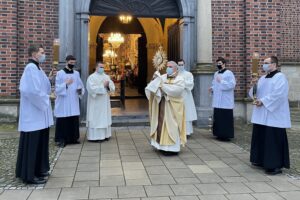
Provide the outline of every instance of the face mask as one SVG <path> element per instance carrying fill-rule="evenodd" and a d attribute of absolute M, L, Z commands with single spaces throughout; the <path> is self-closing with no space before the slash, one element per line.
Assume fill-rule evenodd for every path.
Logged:
<path fill-rule="evenodd" d="M 220 71 L 222 69 L 222 65 L 218 64 L 217 67 Z"/>
<path fill-rule="evenodd" d="M 68 68 L 73 69 L 75 65 L 73 64 L 68 64 Z"/>
<path fill-rule="evenodd" d="M 266 73 L 267 72 L 270 70 L 269 65 L 270 64 L 263 64 L 263 69 Z"/>
<path fill-rule="evenodd" d="M 172 75 L 173 73 L 173 68 L 169 67 L 166 69 L 167 76 L 168 75 Z"/>
<path fill-rule="evenodd" d="M 100 67 L 98 70 L 98 72 L 99 74 L 103 74 L 104 72 L 104 68 Z"/>
<path fill-rule="evenodd" d="M 46 58 L 46 56 L 47 55 L 43 54 L 38 58 L 38 62 L 41 63 L 45 62 Z"/>
<path fill-rule="evenodd" d="M 178 66 L 178 70 L 182 72 L 183 70 L 184 72 L 185 67 L 183 66 Z"/>

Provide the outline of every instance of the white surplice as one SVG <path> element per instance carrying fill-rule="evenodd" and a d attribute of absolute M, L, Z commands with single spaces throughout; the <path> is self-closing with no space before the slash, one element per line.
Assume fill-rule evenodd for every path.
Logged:
<path fill-rule="evenodd" d="M 111 137 L 111 126 L 112 122 L 111 115 L 110 92 L 115 92 L 115 86 L 113 82 L 108 75 L 104 74 L 100 74 L 97 72 L 95 72 L 89 76 L 87 80 L 88 101 L 87 106 L 87 125 L 88 129 L 87 134 L 87 140 L 102 140 Z M 107 89 L 104 85 L 104 81 L 109 81 L 109 85 Z"/>
<path fill-rule="evenodd" d="M 79 116 L 80 114 L 80 110 L 79 99 L 84 93 L 85 92 L 83 83 L 82 82 L 79 72 L 73 70 L 73 73 L 67 73 L 63 70 L 61 70 L 57 72 L 55 84 L 55 92 L 56 96 L 54 114 L 57 117 L 62 117 Z M 73 79 L 73 83 L 67 86 L 65 82 L 66 79 Z M 81 89 L 82 93 L 81 95 L 78 94 L 77 89 Z"/>
<path fill-rule="evenodd" d="M 19 131 L 28 132 L 45 129 L 53 125 L 53 117 L 50 98 L 51 88 L 50 82 L 48 78 L 42 69 L 37 67 L 34 63 L 30 63 L 26 65 L 20 81 L 20 85 L 19 87 L 21 96 L 20 99 L 20 105 L 19 124 L 18 129 Z"/>
<path fill-rule="evenodd" d="M 212 83 L 212 87 L 211 87 L 213 92 L 212 105 L 213 108 L 234 109 L 234 91 L 236 83 L 236 81 L 234 75 L 230 70 L 226 69 L 227 70 L 223 73 L 215 72 L 214 77 Z M 218 75 L 219 76 L 221 77 L 221 81 L 219 83 L 217 80 Z"/>
<path fill-rule="evenodd" d="M 289 87 L 288 82 L 284 74 L 278 71 L 272 78 L 266 78 L 265 79 L 266 75 L 262 76 L 258 81 L 257 86 L 257 99 L 262 101 L 263 105 L 259 107 L 254 105 L 253 110 L 251 122 L 255 124 L 259 124 L 268 126 L 272 127 L 285 128 L 291 128 L 290 112 L 288 98 Z M 249 92 L 249 96 L 253 99 L 253 88 L 251 88 Z"/>
<path fill-rule="evenodd" d="M 191 135 L 193 133 L 193 129 L 192 122 L 193 121 L 197 120 L 197 115 L 194 100 L 192 93 L 192 90 L 194 86 L 194 78 L 192 73 L 185 70 L 179 72 L 179 76 L 181 76 L 184 78 L 185 88 L 183 92 L 184 103 L 185 107 L 186 125 L 186 133 L 187 135 Z"/>

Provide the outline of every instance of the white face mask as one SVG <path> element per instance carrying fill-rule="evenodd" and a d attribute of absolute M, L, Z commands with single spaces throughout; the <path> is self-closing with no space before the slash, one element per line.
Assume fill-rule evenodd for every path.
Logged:
<path fill-rule="evenodd" d="M 99 74 L 103 74 L 104 72 L 104 68 L 100 67 L 98 70 L 98 72 Z"/>
<path fill-rule="evenodd" d="M 270 66 L 269 65 L 271 64 L 263 64 L 263 69 L 266 73 L 267 72 L 270 70 Z"/>
<path fill-rule="evenodd" d="M 38 58 L 38 62 L 41 63 L 45 62 L 46 58 L 46 56 L 47 55 L 43 54 Z"/>
<path fill-rule="evenodd" d="M 178 70 L 181 72 L 185 70 L 185 66 L 179 66 L 178 64 Z"/>

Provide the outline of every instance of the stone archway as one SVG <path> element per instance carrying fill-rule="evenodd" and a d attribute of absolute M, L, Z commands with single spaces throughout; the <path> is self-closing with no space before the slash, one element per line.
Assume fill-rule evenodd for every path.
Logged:
<path fill-rule="evenodd" d="M 77 59 L 83 82 L 86 82 L 89 72 L 88 70 L 89 66 L 89 38 L 88 34 L 89 30 L 89 22 L 90 8 L 93 3 L 98 0 L 59 0 L 59 37 L 61 38 L 60 55 L 60 61 L 63 62 L 66 54 L 73 54 Z M 180 54 L 181 58 L 185 59 L 187 66 L 192 68 L 196 63 L 196 53 L 197 47 L 195 26 L 196 12 L 195 8 L 197 4 L 196 0 L 163 0 L 155 2 L 159 3 L 154 6 L 154 7 L 160 4 L 165 5 L 167 13 L 169 8 L 174 9 L 175 2 L 177 6 L 177 14 L 172 13 L 173 17 L 180 15 L 180 39 L 181 37 L 180 46 Z M 86 114 L 86 96 L 81 102 L 81 112 L 83 119 Z M 149 0 L 128 0 L 128 2 L 134 2 L 145 3 L 144 6 L 149 5 Z M 100 0 L 98 1 L 111 2 L 110 0 Z M 151 12 L 148 12 L 148 17 L 151 17 Z M 166 2 L 173 5 L 172 6 L 165 4 Z M 147 9 L 151 11 L 151 7 L 148 6 Z M 113 2 L 122 2 L 121 0 Z M 134 6 L 130 7 L 135 10 Z"/>

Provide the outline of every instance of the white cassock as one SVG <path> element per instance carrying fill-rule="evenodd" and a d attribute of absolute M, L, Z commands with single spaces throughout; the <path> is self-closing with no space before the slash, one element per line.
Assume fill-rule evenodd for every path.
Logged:
<path fill-rule="evenodd" d="M 112 121 L 111 117 L 110 92 L 115 92 L 115 86 L 113 82 L 108 75 L 104 74 L 100 74 L 97 72 L 95 72 L 89 76 L 87 80 L 88 101 L 87 106 L 87 128 L 88 126 L 87 135 L 87 140 L 102 140 L 111 137 L 111 127 Z M 104 85 L 104 81 L 109 81 L 109 85 L 107 89 Z"/>
<path fill-rule="evenodd" d="M 63 117 L 78 116 L 80 115 L 80 111 L 79 98 L 84 95 L 84 91 L 85 92 L 83 83 L 80 77 L 80 75 L 78 71 L 73 70 L 73 73 L 66 73 L 65 70 L 67 69 L 63 69 L 59 71 L 58 71 L 56 76 L 55 89 L 56 98 L 55 103 L 54 115 L 57 117 Z M 65 82 L 66 79 L 72 79 L 73 83 L 67 86 Z M 79 95 L 77 89 L 81 89 L 83 94 Z"/>
<path fill-rule="evenodd" d="M 187 135 L 191 135 L 193 133 L 193 129 L 192 122 L 193 121 L 197 120 L 197 115 L 194 100 L 192 93 L 192 90 L 194 86 L 194 79 L 192 73 L 185 70 L 181 71 L 183 72 L 179 72 L 179 75 L 183 77 L 184 78 L 185 88 L 183 92 L 184 103 L 185 107 L 185 112 L 186 120 L 185 118 L 186 124 L 186 133 Z"/>
<path fill-rule="evenodd" d="M 259 80 L 257 84 L 257 99 L 261 100 L 264 105 L 259 107 L 257 106 L 253 106 L 253 111 L 251 121 L 254 124 L 259 124 L 268 126 L 272 127 L 285 128 L 291 128 L 290 112 L 288 98 L 289 87 L 288 82 L 284 74 L 279 72 L 271 78 L 266 78 L 265 79 L 266 75 L 262 76 Z M 253 99 L 253 88 L 251 88 L 249 92 L 249 96 Z"/>
<path fill-rule="evenodd" d="M 182 95 L 184 88 L 184 80 L 181 76 L 177 76 L 173 78 L 168 78 L 166 74 L 160 76 L 160 75 L 150 82 L 145 89 L 146 95 L 149 101 L 149 108 L 151 131 L 150 129 L 151 145 L 157 149 L 170 152 L 180 152 L 180 145 L 185 145 L 186 141 L 185 114 L 184 105 L 184 101 Z"/>
<path fill-rule="evenodd" d="M 19 131 L 28 132 L 45 129 L 50 127 L 53 123 L 53 118 L 50 98 L 51 88 L 50 82 L 44 71 L 40 67 L 40 70 L 34 63 L 29 63 L 25 68 L 22 76 L 20 82 L 20 87 L 19 87 L 21 95 L 20 101 L 20 105 L 19 124 L 18 129 Z"/>

